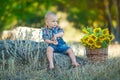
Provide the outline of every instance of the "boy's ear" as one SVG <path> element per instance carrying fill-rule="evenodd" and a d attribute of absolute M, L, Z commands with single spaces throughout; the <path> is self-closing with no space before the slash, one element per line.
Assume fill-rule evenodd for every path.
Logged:
<path fill-rule="evenodd" d="M 45 25 L 47 23 L 45 20 Z"/>

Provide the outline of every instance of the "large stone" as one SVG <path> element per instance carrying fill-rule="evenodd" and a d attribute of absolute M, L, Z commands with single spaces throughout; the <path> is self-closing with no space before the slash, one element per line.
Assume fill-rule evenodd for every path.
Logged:
<path fill-rule="evenodd" d="M 0 59 L 8 59 L 12 57 L 14 57 L 18 59 L 18 60 L 22 60 L 26 61 L 31 60 L 35 56 L 39 54 L 40 57 L 42 57 L 42 53 L 43 55 L 46 51 L 46 46 L 48 45 L 43 42 L 36 42 L 28 40 L 1 40 L 0 43 Z"/>
<path fill-rule="evenodd" d="M 32 40 L 38 42 L 43 41 L 42 36 L 42 30 L 38 28 L 33 28 L 27 27 L 19 26 L 15 28 L 10 30 L 6 30 L 2 32 L 1 37 L 2 40 L 6 39 L 13 40 Z"/>
<path fill-rule="evenodd" d="M 0 59 L 1 61 L 4 60 L 14 59 L 18 64 L 30 64 L 28 63 L 37 65 L 40 64 L 39 66 L 43 68 L 46 67 L 48 67 L 48 62 L 47 58 L 46 53 L 47 44 L 43 42 L 38 42 L 27 40 L 1 40 L 0 43 Z M 68 55 L 64 55 L 59 53 L 54 53 L 54 61 L 56 66 L 60 68 L 68 69 L 71 65 L 71 63 L 70 59 Z M 82 64 L 84 63 L 83 60 L 84 59 L 82 59 L 78 57 L 77 56 L 77 61 Z"/>

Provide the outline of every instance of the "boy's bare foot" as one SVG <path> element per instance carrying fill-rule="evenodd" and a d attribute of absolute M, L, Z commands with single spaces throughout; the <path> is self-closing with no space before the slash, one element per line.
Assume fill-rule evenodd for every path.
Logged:
<path fill-rule="evenodd" d="M 72 63 L 72 66 L 75 67 L 79 67 L 82 66 L 78 63 Z"/>
<path fill-rule="evenodd" d="M 50 64 L 49 69 L 52 70 L 54 69 L 54 65 L 52 64 Z"/>

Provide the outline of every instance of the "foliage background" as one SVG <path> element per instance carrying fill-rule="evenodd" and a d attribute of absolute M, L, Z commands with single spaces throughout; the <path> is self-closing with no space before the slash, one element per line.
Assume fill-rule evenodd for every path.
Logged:
<path fill-rule="evenodd" d="M 115 37 L 115 41 L 116 41 L 120 42 L 120 0 L 0 0 L 0 32 L 1 32 L 7 29 L 12 29 L 19 26 L 26 26 L 30 27 L 39 28 L 44 27 L 44 16 L 46 12 L 51 11 L 55 12 L 58 15 L 59 19 L 60 26 L 64 28 L 65 30 L 65 39 L 68 41 L 79 41 L 79 40 L 82 36 L 81 29 L 88 26 L 91 27 L 103 27 L 101 28 L 108 27 L 110 31 L 110 32 L 114 33 Z M 119 45 L 110 45 L 109 50 L 110 60 L 106 64 L 102 65 L 86 65 L 81 68 L 73 68 L 69 70 L 62 70 L 58 68 L 57 70 L 51 73 L 50 73 L 45 69 L 39 70 L 36 68 L 31 70 L 31 66 L 37 67 L 35 66 L 37 65 L 24 65 L 20 64 L 16 67 L 14 63 L 14 59 L 9 59 L 8 62 L 9 68 L 7 71 L 5 68 L 5 62 L 4 58 L 1 66 L 0 64 L 0 79 L 4 79 L 2 80 L 9 79 L 13 80 L 15 79 L 24 80 L 28 79 L 35 80 L 35 79 L 40 80 L 38 79 L 47 80 L 80 80 L 78 79 L 86 80 L 90 80 L 88 79 L 95 80 L 119 80 L 120 72 L 120 60 L 119 56 L 120 54 Z M 82 48 L 84 47 L 75 46 L 74 50 L 81 54 L 82 52 L 80 51 L 83 51 L 83 55 L 85 50 L 82 50 Z M 115 57 L 119 57 L 117 58 L 115 60 Z M 81 49 L 81 50 L 77 50 L 80 49 Z M 20 69 L 18 68 L 21 67 Z"/>
<path fill-rule="evenodd" d="M 80 41 L 78 40 L 82 37 L 81 34 L 81 28 L 89 26 L 90 27 L 103 27 L 101 28 L 108 27 L 110 31 L 110 32 L 114 33 L 115 37 L 116 36 L 115 40 L 120 41 L 120 14 L 119 16 L 120 10 L 120 1 L 118 0 L 78 0 L 53 0 L 55 1 L 51 0 L 1 0 L 0 7 L 0 31 L 2 31 L 6 29 L 11 29 L 18 26 L 26 26 L 30 27 L 39 28 L 44 27 L 44 16 L 46 12 L 51 11 L 55 12 L 58 15 L 59 19 L 59 24 L 66 30 L 65 35 L 65 37 L 70 38 L 66 40 L 68 41 L 72 40 L 76 41 Z M 68 34 L 72 32 L 72 34 L 70 35 Z M 74 36 L 74 40 L 73 38 Z M 70 37 L 71 36 L 73 37 Z"/>

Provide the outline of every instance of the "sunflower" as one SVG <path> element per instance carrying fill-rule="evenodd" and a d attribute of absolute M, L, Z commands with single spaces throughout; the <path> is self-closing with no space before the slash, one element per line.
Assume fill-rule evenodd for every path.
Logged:
<path fill-rule="evenodd" d="M 109 30 L 108 29 L 104 29 L 103 32 L 104 35 L 109 35 Z"/>
<path fill-rule="evenodd" d="M 90 37 L 91 38 L 95 41 L 97 40 L 97 37 L 93 34 L 91 34 Z"/>
<path fill-rule="evenodd" d="M 105 35 L 103 34 L 100 36 L 99 37 L 100 42 L 102 39 L 102 41 L 105 40 Z"/>
<path fill-rule="evenodd" d="M 110 38 L 106 38 L 105 40 L 109 45 L 110 43 Z"/>
<path fill-rule="evenodd" d="M 91 44 L 90 49 L 95 49 L 96 48 L 93 44 L 92 46 Z"/>
<path fill-rule="evenodd" d="M 90 33 L 85 29 L 83 29 L 82 32 L 88 34 Z"/>
<path fill-rule="evenodd" d="M 94 40 L 91 38 L 89 38 L 87 43 L 89 44 L 87 45 L 93 45 L 94 44 Z"/>
<path fill-rule="evenodd" d="M 114 35 L 112 34 L 110 35 L 109 36 L 110 40 L 113 40 L 114 39 Z"/>
<path fill-rule="evenodd" d="M 102 44 L 102 42 L 101 41 L 97 41 L 96 43 L 95 41 L 95 47 L 97 48 L 101 48 Z"/>
<path fill-rule="evenodd" d="M 107 28 L 103 29 L 99 28 L 93 28 L 95 29 L 91 28 L 84 28 L 83 31 L 85 34 L 83 38 L 81 38 L 81 41 L 82 45 L 91 49 L 102 48 L 108 47 L 108 46 L 114 38 L 113 34 L 109 34 L 109 30 Z"/>
<path fill-rule="evenodd" d="M 94 28 L 93 31 L 95 34 L 100 33 L 101 29 L 102 28 Z"/>

